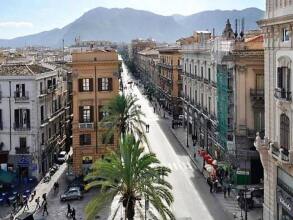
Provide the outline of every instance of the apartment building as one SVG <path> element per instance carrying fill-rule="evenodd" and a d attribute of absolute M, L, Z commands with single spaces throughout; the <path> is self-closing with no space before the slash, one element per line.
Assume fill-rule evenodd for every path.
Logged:
<path fill-rule="evenodd" d="M 217 89 L 216 66 L 215 62 L 212 59 L 211 53 L 212 39 L 211 33 L 206 31 L 197 31 L 190 37 L 181 39 L 182 48 L 181 50 L 182 56 L 183 78 L 183 89 L 184 113 L 185 125 L 187 125 L 187 133 L 192 136 L 195 143 L 202 148 L 208 149 L 209 147 L 218 145 L 215 135 L 217 131 Z M 194 143 L 189 143 L 191 147 Z"/>
<path fill-rule="evenodd" d="M 120 63 L 117 52 L 113 50 L 95 50 L 73 53 L 71 67 L 72 65 L 73 107 L 73 167 L 75 174 L 84 174 L 95 160 L 102 157 L 108 152 L 108 149 L 115 149 L 118 143 L 117 133 L 106 143 L 106 134 L 107 128 L 103 127 L 100 122 L 107 113 L 103 112 L 103 108 L 109 101 L 119 94 L 119 79 L 118 81 Z"/>
<path fill-rule="evenodd" d="M 264 168 L 264 185 L 265 189 L 263 211 L 263 218 L 270 220 L 293 219 L 293 149 L 292 145 L 293 141 L 293 117 L 292 88 L 293 34 L 292 30 L 293 24 L 293 2 L 288 0 L 267 0 L 265 18 L 259 22 L 264 34 L 265 62 L 265 138 L 257 136 L 255 144 L 261 156 L 261 160 Z"/>
<path fill-rule="evenodd" d="M 65 133 L 65 109 L 67 102 L 67 89 L 66 84 L 63 79 L 63 71 L 50 65 L 26 65 L 14 64 L 12 65 L 4 65 L 0 66 L 0 87 L 1 91 L 0 108 L 0 163 L 2 168 L 10 170 L 16 173 L 19 178 L 34 176 L 40 178 L 45 174 L 54 162 L 59 151 L 64 149 L 66 136 Z"/>
<path fill-rule="evenodd" d="M 227 52 L 214 50 L 218 54 L 223 54 L 216 58 L 221 58 L 217 65 L 217 69 L 218 119 L 218 139 L 220 144 L 225 150 L 221 156 L 227 161 L 237 168 L 236 174 L 242 175 L 243 181 L 237 183 L 242 184 L 258 184 L 263 177 L 263 169 L 260 160 L 259 155 L 254 146 L 254 139 L 257 131 L 263 136 L 264 134 L 264 60 L 263 37 L 261 33 L 256 33 L 248 38 L 242 32 L 239 36 L 236 31 L 233 35 L 233 39 L 229 38 L 224 34 L 219 42 L 215 41 L 215 47 L 220 48 L 229 45 Z"/>
<path fill-rule="evenodd" d="M 138 71 L 140 70 L 137 70 L 137 65 L 139 62 L 139 52 L 144 50 L 147 49 L 154 49 L 156 46 L 156 42 L 152 39 L 145 39 L 147 40 L 141 39 L 134 39 L 129 46 L 129 58 L 132 63 L 135 67 L 133 70 L 136 68 L 136 71 L 132 73 L 135 77 L 141 78 L 144 77 L 139 74 L 144 74 Z"/>
<path fill-rule="evenodd" d="M 155 49 L 146 49 L 139 52 L 138 51 L 138 56 L 137 61 L 138 59 L 137 68 L 138 70 L 141 74 L 142 79 L 145 86 L 149 88 L 149 87 L 156 88 L 156 86 L 158 78 L 157 64 L 159 61 L 159 51 Z"/>
<path fill-rule="evenodd" d="M 158 68 L 157 96 L 157 100 L 158 99 L 161 106 L 171 114 L 174 118 L 178 118 L 179 115 L 182 114 L 182 107 L 181 102 L 180 95 L 182 88 L 182 67 L 180 62 L 181 58 L 180 50 L 180 46 L 176 45 L 174 46 L 166 46 L 158 48 L 159 52 L 159 60 L 157 64 Z"/>

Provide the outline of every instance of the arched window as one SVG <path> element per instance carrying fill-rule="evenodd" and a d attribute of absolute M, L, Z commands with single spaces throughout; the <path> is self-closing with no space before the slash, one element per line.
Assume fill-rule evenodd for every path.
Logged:
<path fill-rule="evenodd" d="M 280 146 L 287 150 L 289 150 L 289 141 L 290 135 L 289 137 L 290 131 L 290 121 L 287 115 L 283 114 L 280 117 Z"/>

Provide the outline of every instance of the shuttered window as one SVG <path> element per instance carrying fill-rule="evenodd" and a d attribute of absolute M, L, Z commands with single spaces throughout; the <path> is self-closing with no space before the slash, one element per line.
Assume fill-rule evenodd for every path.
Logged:
<path fill-rule="evenodd" d="M 79 91 L 82 92 L 89 92 L 93 91 L 93 79 L 91 78 L 82 78 L 84 79 L 79 79 Z"/>

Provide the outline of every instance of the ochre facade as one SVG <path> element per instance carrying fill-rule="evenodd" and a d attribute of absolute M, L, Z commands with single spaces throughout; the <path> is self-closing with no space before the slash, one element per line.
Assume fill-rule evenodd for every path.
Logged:
<path fill-rule="evenodd" d="M 107 153 L 109 149 L 114 149 L 117 144 L 117 134 L 115 134 L 111 141 L 104 141 L 106 130 L 100 122 L 103 116 L 102 109 L 109 101 L 119 94 L 119 82 L 118 78 L 119 72 L 119 63 L 117 51 L 110 51 L 96 50 L 92 51 L 72 54 L 73 89 L 73 135 L 73 167 L 74 173 L 78 175 L 86 173 L 90 166 L 96 159 L 100 158 Z"/>

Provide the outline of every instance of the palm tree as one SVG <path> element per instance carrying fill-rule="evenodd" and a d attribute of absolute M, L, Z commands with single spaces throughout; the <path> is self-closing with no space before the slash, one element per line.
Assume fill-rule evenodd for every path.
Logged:
<path fill-rule="evenodd" d="M 144 114 L 136 103 L 138 100 L 137 98 L 131 95 L 124 96 L 124 94 L 117 96 L 108 103 L 104 108 L 104 111 L 108 113 L 102 120 L 102 124 L 110 124 L 115 125 L 109 128 L 107 137 L 114 134 L 115 130 L 118 130 L 119 137 L 126 134 L 126 132 L 134 132 L 141 137 L 145 137 L 141 126 L 146 124 L 141 118 Z"/>
<path fill-rule="evenodd" d="M 128 134 L 123 135 L 117 151 L 112 151 L 103 159 L 98 160 L 94 163 L 92 171 L 85 177 L 86 182 L 88 180 L 99 179 L 91 182 L 85 186 L 86 190 L 96 186 L 101 187 L 101 192 L 93 200 L 89 202 L 86 208 L 87 219 L 94 219 L 94 216 L 107 204 L 116 196 L 120 196 L 120 200 L 125 210 L 125 217 L 130 220 L 134 219 L 136 203 L 143 196 L 149 200 L 149 201 L 161 217 L 161 219 L 176 219 L 169 208 L 174 200 L 171 191 L 172 187 L 165 179 L 171 171 L 167 167 L 161 166 L 159 161 L 153 153 L 145 153 L 140 141 L 136 141 L 133 135 Z"/>

